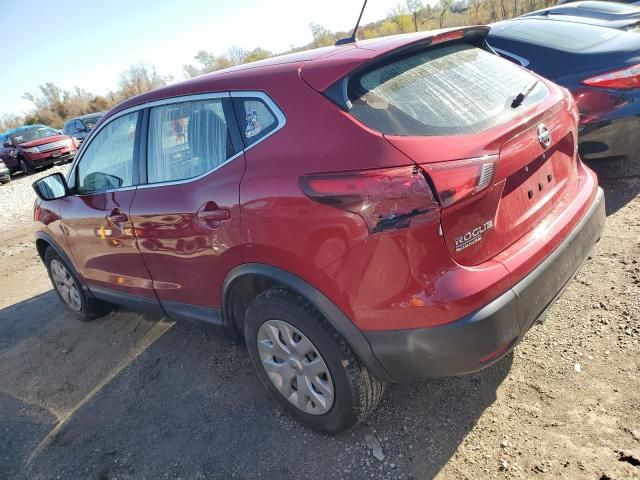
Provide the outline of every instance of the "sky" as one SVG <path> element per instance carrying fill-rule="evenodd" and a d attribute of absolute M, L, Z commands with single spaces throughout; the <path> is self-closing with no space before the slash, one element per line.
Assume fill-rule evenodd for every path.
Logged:
<path fill-rule="evenodd" d="M 8 113 L 22 114 L 32 108 L 31 103 L 21 98 L 25 92 L 38 93 L 38 85 L 51 82 L 66 90 L 77 86 L 98 95 L 116 88 L 119 75 L 131 65 L 142 61 L 157 67 L 160 74 L 182 79 L 182 64 L 194 63 L 193 57 L 198 50 L 205 49 L 221 55 L 234 45 L 250 50 L 259 46 L 273 52 L 280 52 L 312 42 L 309 22 L 320 24 L 331 30 L 351 31 L 362 6 L 362 0 L 181 0 L 177 1 L 155 0 L 110 0 L 101 2 L 60 0 L 2 0 L 2 40 L 4 61 L 0 76 L 0 115 Z M 402 0 L 369 0 L 361 24 L 381 19 Z"/>

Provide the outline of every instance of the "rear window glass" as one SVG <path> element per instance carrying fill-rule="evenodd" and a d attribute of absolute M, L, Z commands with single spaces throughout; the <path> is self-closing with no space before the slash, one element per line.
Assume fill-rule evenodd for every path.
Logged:
<path fill-rule="evenodd" d="M 349 84 L 349 94 L 352 105 L 351 113 L 366 125 L 383 133 L 398 135 L 441 135 L 473 133 L 492 127 L 518 114 L 547 95 L 549 90 L 539 81 L 519 108 L 511 108 L 511 103 L 517 95 L 535 82 L 536 77 L 509 62 L 481 49 L 463 43 L 429 50 L 387 64 L 354 78 Z"/>
<path fill-rule="evenodd" d="M 577 23 L 568 24 L 564 22 L 534 20 L 528 21 L 516 20 L 502 23 L 497 27 L 492 27 L 491 34 L 502 38 L 541 46 L 568 52 L 581 52 L 601 44 L 624 33 L 612 28 L 600 27 Z"/>

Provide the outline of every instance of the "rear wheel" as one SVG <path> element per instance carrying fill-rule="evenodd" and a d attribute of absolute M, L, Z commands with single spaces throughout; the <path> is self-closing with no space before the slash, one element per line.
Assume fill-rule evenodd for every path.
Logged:
<path fill-rule="evenodd" d="M 89 296 L 85 292 L 79 280 L 70 266 L 57 254 L 53 248 L 49 247 L 45 253 L 44 261 L 52 284 L 58 295 L 68 310 L 72 313 L 74 317 L 82 321 L 88 321 L 104 315 L 113 309 L 112 305 Z"/>
<path fill-rule="evenodd" d="M 298 419 L 314 429 L 329 433 L 337 433 L 360 422 L 376 408 L 384 390 L 384 384 L 375 379 L 359 361 L 345 340 L 311 304 L 301 297 L 283 288 L 272 288 L 258 295 L 250 305 L 245 317 L 245 330 L 246 342 L 250 357 L 260 379 L 280 403 Z"/>

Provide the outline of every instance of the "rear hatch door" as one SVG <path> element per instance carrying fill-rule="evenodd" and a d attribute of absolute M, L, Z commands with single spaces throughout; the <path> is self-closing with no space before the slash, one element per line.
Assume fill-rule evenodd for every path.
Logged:
<path fill-rule="evenodd" d="M 423 168 L 441 203 L 441 223 L 444 240 L 453 259 L 463 265 L 477 265 L 495 256 L 535 227 L 551 210 L 575 176 L 577 114 L 567 92 L 504 59 L 460 39 L 379 63 L 352 76 L 348 86 L 351 113 L 365 125 L 383 133 L 388 141 Z M 519 95 L 524 97 L 514 104 Z"/>

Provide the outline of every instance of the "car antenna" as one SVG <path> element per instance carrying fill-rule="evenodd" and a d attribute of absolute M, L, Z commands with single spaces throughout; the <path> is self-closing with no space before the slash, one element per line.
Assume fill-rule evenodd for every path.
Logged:
<path fill-rule="evenodd" d="M 335 46 L 346 45 L 344 44 L 354 43 L 356 40 L 356 36 L 362 16 L 367 4 L 367 0 L 364 0 L 364 2 L 359 16 L 355 26 L 352 35 L 349 37 L 343 38 L 336 41 Z"/>

